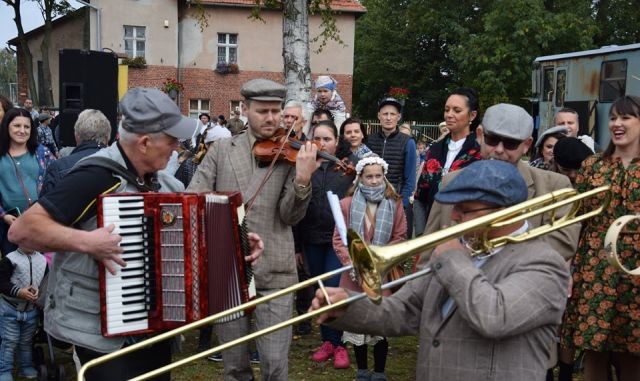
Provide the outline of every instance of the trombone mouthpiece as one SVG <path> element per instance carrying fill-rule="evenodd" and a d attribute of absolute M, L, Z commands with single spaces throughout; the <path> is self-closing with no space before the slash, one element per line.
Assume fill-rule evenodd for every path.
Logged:
<path fill-rule="evenodd" d="M 363 240 L 358 233 L 351 229 L 349 229 L 347 234 L 349 253 L 352 261 L 353 267 L 361 281 L 361 286 L 371 301 L 377 304 L 381 303 L 382 285 L 382 275 L 378 270 L 375 261 L 373 253 Z"/>

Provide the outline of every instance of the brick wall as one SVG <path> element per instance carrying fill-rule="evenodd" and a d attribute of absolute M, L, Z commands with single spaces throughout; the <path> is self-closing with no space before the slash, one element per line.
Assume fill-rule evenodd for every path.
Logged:
<path fill-rule="evenodd" d="M 244 82 L 256 78 L 265 78 L 284 83 L 284 77 L 282 73 L 272 72 L 246 71 L 241 70 L 238 74 L 220 74 L 210 69 L 182 68 L 180 81 L 186 89 L 179 97 L 179 103 L 182 113 L 187 115 L 189 110 L 189 99 L 210 99 L 210 115 L 229 114 L 229 102 L 243 100 L 239 90 Z M 150 65 L 143 69 L 129 68 L 129 88 L 141 86 L 161 88 L 166 78 L 177 78 L 177 72 L 176 68 L 164 66 L 154 66 Z M 338 91 L 347 105 L 347 109 L 351 111 L 353 79 L 351 75 L 333 75 L 338 82 Z M 312 78 L 316 78 L 318 74 L 313 74 Z"/>

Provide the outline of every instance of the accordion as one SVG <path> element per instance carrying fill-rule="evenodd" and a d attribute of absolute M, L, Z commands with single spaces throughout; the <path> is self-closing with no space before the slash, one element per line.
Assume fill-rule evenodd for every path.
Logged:
<path fill-rule="evenodd" d="M 124 268 L 114 264 L 117 269 L 116 275 L 111 274 L 100 264 L 100 282 L 101 322 L 102 335 L 106 337 L 157 332 L 178 327 L 247 302 L 256 294 L 250 265 L 245 263 L 244 256 L 249 250 L 245 231 L 239 223 L 245 217 L 240 192 L 230 193 L 125 193 L 100 195 L 97 207 L 98 227 L 116 225 L 113 233 L 122 236 L 123 259 L 128 263 Z M 229 321 L 244 315 L 247 311 L 223 318 L 217 322 Z"/>

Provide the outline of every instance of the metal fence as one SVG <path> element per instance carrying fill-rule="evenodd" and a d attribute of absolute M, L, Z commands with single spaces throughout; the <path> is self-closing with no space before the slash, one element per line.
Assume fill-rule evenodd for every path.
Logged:
<path fill-rule="evenodd" d="M 440 124 L 436 122 L 427 122 L 405 121 L 411 125 L 411 131 L 413 138 L 417 141 L 423 140 L 428 143 L 435 140 L 439 137 L 440 133 L 438 126 Z M 363 120 L 363 123 L 366 129 L 367 135 L 374 133 L 379 131 L 381 127 L 379 120 Z"/>

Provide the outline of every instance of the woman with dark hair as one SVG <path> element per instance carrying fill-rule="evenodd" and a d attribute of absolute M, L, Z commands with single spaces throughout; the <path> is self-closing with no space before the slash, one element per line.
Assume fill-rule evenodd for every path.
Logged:
<path fill-rule="evenodd" d="M 529 164 L 533 167 L 547 170 L 552 169 L 551 167 L 553 163 L 554 154 L 553 153 L 555 144 L 561 139 L 567 137 L 567 129 L 563 126 L 555 126 L 544 131 L 544 133 L 540 135 L 535 145 L 535 154 Z"/>
<path fill-rule="evenodd" d="M 640 373 L 640 278 L 618 272 L 608 263 L 603 245 L 607 231 L 615 219 L 624 215 L 640 213 L 640 96 L 624 96 L 612 104 L 609 114 L 609 129 L 611 140 L 607 149 L 584 160 L 576 178 L 576 189 L 581 193 L 602 185 L 612 185 L 612 199 L 603 213 L 583 222 L 581 237 L 576 255 L 573 259 L 573 283 L 572 292 L 564 315 L 560 343 L 565 347 L 584 350 L 584 381 L 606 380 L 611 363 L 615 364 L 619 380 L 637 380 Z M 630 233 L 622 235 L 616 244 L 622 265 L 633 269 L 640 265 L 640 239 L 638 235 L 639 224 L 631 222 L 624 229 Z M 601 204 L 602 197 L 587 202 L 581 207 L 583 212 L 592 210 Z"/>
<path fill-rule="evenodd" d="M 360 159 L 372 151 L 364 144 L 367 136 L 366 131 L 360 119 L 354 118 L 347 118 L 342 124 L 340 128 L 340 140 L 336 155 L 340 158 L 353 154 Z"/>
<path fill-rule="evenodd" d="M 38 144 L 36 126 L 28 110 L 18 108 L 12 108 L 6 113 L 0 126 L 0 215 L 3 227 L 2 246 L 2 254 L 8 254 L 18 248 L 6 239 L 6 233 L 9 227 L 21 212 L 25 210 L 37 200 L 48 165 L 55 159 L 50 151 L 42 145 Z"/>
<path fill-rule="evenodd" d="M 332 162 L 322 159 L 320 166 L 313 174 L 311 179 L 312 189 L 311 199 L 304 218 L 297 224 L 296 247 L 302 247 L 303 259 L 308 265 L 311 277 L 342 267 L 333 248 L 333 235 L 335 224 L 327 196 L 327 191 L 331 191 L 340 198 L 344 197 L 354 179 L 354 175 L 346 175 L 336 170 L 336 165 Z M 348 354 L 342 341 L 342 332 L 321 324 L 320 328 L 322 341 L 320 348 L 313 353 L 312 360 L 316 362 L 324 362 L 333 357 L 335 369 L 341 369 L 348 368 L 350 363 Z M 323 151 L 331 155 L 336 153 L 338 138 L 338 129 L 332 121 L 320 121 L 310 132 L 311 140 L 320 145 Z M 338 275 L 323 282 L 325 286 L 338 287 L 341 276 Z M 355 165 L 357 158 L 352 155 L 349 160 Z"/>
<path fill-rule="evenodd" d="M 416 235 L 420 235 L 424 231 L 435 195 L 438 191 L 442 177 L 449 172 L 462 168 L 475 161 L 480 159 L 480 148 L 476 140 L 475 131 L 480 122 L 479 107 L 479 99 L 475 89 L 462 87 L 453 91 L 446 101 L 444 112 L 446 127 L 449 131 L 448 136 L 430 146 L 428 150 L 418 178 L 414 202 L 414 223 Z"/>

